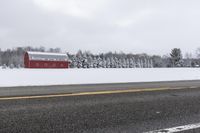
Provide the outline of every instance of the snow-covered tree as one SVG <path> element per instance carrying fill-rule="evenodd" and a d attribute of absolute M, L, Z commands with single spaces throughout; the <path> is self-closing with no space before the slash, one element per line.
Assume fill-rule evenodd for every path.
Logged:
<path fill-rule="evenodd" d="M 179 48 L 176 48 L 172 49 L 170 54 L 171 58 L 171 63 L 172 67 L 179 67 L 183 66 L 182 58 L 182 54 L 180 49 Z"/>
<path fill-rule="evenodd" d="M 107 58 L 106 61 L 106 68 L 110 68 L 111 67 L 111 63 L 110 58 Z"/>

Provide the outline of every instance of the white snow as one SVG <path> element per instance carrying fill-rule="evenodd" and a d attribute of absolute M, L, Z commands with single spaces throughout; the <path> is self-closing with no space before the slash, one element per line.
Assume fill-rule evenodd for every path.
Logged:
<path fill-rule="evenodd" d="M 29 60 L 51 60 L 55 61 L 53 60 L 67 61 L 67 55 L 63 53 L 53 53 L 41 52 L 37 52 L 27 51 L 29 58 Z"/>
<path fill-rule="evenodd" d="M 199 80 L 200 78 L 200 68 L 139 68 L 113 69 L 109 68 L 111 69 L 105 68 L 107 69 L 0 69 L 0 87 L 21 86 L 28 86 L 51 85 L 59 85 L 80 84 L 84 84 L 107 83 L 116 83 L 137 82 L 144 82 L 161 81 L 165 81 L 188 80 Z"/>
<path fill-rule="evenodd" d="M 64 53 L 57 53 L 43 52 L 37 52 L 31 51 L 27 51 L 28 54 L 33 55 L 49 55 L 62 56 L 68 56 Z"/>

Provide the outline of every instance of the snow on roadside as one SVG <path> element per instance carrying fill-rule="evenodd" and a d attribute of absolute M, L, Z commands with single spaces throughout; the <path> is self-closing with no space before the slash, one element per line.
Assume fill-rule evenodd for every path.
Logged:
<path fill-rule="evenodd" d="M 165 81 L 188 80 L 199 80 L 200 78 L 200 69 L 198 68 L 136 68 L 128 69 L 130 68 L 122 69 L 111 69 L 106 68 L 108 69 L 0 69 L 0 87 L 23 86 L 28 86 L 51 85 L 59 85 L 80 84 L 84 84 L 107 83 L 115 83 L 138 82 L 144 82 L 161 81 Z"/>

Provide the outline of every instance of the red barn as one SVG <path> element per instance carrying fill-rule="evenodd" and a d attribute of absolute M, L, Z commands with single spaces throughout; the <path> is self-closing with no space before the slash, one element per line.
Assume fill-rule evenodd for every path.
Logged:
<path fill-rule="evenodd" d="M 68 59 L 66 54 L 56 53 L 37 52 L 29 52 L 29 51 L 25 53 L 24 58 L 24 64 L 25 68 L 69 68 L 69 61 L 66 59 Z"/>

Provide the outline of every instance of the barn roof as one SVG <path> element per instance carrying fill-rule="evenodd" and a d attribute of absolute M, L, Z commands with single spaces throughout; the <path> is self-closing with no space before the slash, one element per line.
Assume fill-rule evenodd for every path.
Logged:
<path fill-rule="evenodd" d="M 30 60 L 40 60 L 55 61 L 67 61 L 67 59 L 68 59 L 66 54 L 62 53 L 54 53 L 40 52 L 27 51 L 28 55 Z"/>

